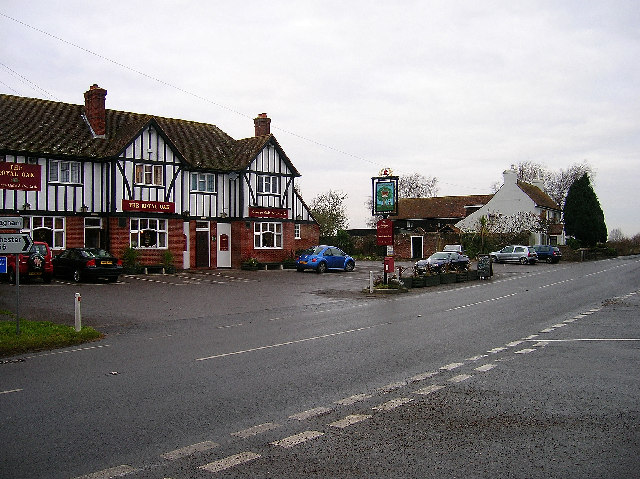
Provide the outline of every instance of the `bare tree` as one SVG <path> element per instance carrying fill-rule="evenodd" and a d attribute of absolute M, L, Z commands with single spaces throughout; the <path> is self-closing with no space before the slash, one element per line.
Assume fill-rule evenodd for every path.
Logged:
<path fill-rule="evenodd" d="M 436 196 L 438 191 L 437 184 L 439 180 L 435 177 L 428 178 L 421 174 L 416 172 L 416 173 L 399 176 L 399 181 L 398 189 L 400 198 L 424 198 Z"/>
<path fill-rule="evenodd" d="M 348 220 L 345 207 L 344 202 L 348 195 L 338 191 L 329 190 L 328 192 L 316 196 L 312 201 L 310 208 L 311 213 L 313 217 L 318 223 L 320 227 L 320 237 L 326 237 L 335 236 L 339 230 L 345 229 L 348 225 Z"/>

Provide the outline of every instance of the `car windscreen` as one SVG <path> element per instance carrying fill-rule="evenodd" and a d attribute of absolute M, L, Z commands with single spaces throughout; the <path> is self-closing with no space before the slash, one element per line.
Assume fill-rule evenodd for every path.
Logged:
<path fill-rule="evenodd" d="M 82 255 L 86 257 L 95 258 L 104 258 L 111 257 L 111 254 L 106 251 L 102 249 L 86 249 L 82 251 Z"/>
<path fill-rule="evenodd" d="M 451 256 L 450 255 L 449 253 L 436 253 L 432 255 L 431 258 L 436 259 L 447 259 Z"/>

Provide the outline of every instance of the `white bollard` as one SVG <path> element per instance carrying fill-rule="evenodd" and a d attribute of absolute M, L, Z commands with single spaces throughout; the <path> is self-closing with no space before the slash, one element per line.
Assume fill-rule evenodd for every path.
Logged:
<path fill-rule="evenodd" d="M 76 332 L 80 332 L 81 328 L 81 310 L 80 305 L 81 301 L 81 297 L 80 293 L 75 293 L 75 330 Z"/>
<path fill-rule="evenodd" d="M 372 295 L 374 288 L 373 271 L 370 271 L 369 284 L 369 290 Z"/>

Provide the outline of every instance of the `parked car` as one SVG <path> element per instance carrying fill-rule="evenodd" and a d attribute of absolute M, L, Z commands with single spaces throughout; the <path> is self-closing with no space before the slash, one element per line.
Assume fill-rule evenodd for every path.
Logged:
<path fill-rule="evenodd" d="M 441 252 L 437 252 L 433 254 L 426 259 L 423 259 L 416 262 L 415 267 L 416 272 L 420 273 L 424 273 L 427 271 L 440 271 L 447 268 L 452 269 L 466 269 L 470 261 L 468 256 L 454 251 L 445 251 Z"/>
<path fill-rule="evenodd" d="M 557 263 L 562 259 L 562 254 L 560 250 L 557 246 L 547 245 L 534 245 L 533 247 L 537 253 L 539 261 L 545 261 L 548 263 Z"/>
<path fill-rule="evenodd" d="M 61 277 L 70 277 L 74 282 L 79 282 L 85 279 L 96 280 L 99 278 L 105 278 L 110 282 L 116 282 L 119 276 L 123 271 L 122 261 L 103 249 L 97 248 L 69 248 L 58 255 L 53 259 L 54 275 Z"/>
<path fill-rule="evenodd" d="M 52 253 L 47 243 L 43 242 L 33 242 L 33 243 L 28 253 L 18 255 L 20 282 L 26 282 L 35 278 L 41 278 L 44 283 L 50 283 L 53 274 Z M 16 283 L 16 272 L 19 270 L 16 267 L 16 254 L 7 255 L 7 276 L 10 283 Z"/>
<path fill-rule="evenodd" d="M 522 264 L 535 264 L 538 259 L 535 249 L 532 247 L 520 245 L 509 245 L 501 249 L 501 250 L 490 253 L 492 261 L 499 263 L 504 262 L 518 262 Z"/>
<path fill-rule="evenodd" d="M 445 245 L 442 251 L 445 252 L 456 252 L 462 254 L 466 253 L 465 252 L 463 246 L 459 244 L 448 244 L 450 245 Z"/>
<path fill-rule="evenodd" d="M 296 259 L 297 272 L 301 272 L 307 269 L 311 269 L 321 274 L 329 270 L 343 270 L 349 272 L 354 270 L 355 266 L 355 260 L 339 248 L 334 246 L 324 245 L 319 245 L 308 249 L 302 252 Z"/>

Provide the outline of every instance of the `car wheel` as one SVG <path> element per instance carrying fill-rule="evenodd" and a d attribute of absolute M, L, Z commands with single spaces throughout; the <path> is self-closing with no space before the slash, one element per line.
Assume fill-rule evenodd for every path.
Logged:
<path fill-rule="evenodd" d="M 348 261 L 346 265 L 344 270 L 347 272 L 351 272 L 353 271 L 355 267 L 355 263 L 352 261 Z"/>
<path fill-rule="evenodd" d="M 323 262 L 319 263 L 316 269 L 316 271 L 318 274 L 322 274 L 326 272 L 327 270 L 327 266 L 326 262 Z"/>
<path fill-rule="evenodd" d="M 549 257 L 545 260 L 550 264 L 553 263 L 553 258 Z"/>
<path fill-rule="evenodd" d="M 528 259 L 524 257 L 521 257 L 519 261 L 522 265 L 528 264 Z"/>
<path fill-rule="evenodd" d="M 82 273 L 80 269 L 75 269 L 73 273 L 73 274 L 72 278 L 74 282 L 79 283 L 82 279 Z"/>

